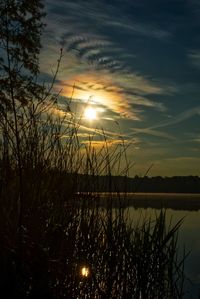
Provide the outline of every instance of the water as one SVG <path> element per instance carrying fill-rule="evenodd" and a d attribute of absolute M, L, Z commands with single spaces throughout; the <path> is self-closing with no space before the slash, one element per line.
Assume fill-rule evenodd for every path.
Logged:
<path fill-rule="evenodd" d="M 192 211 L 167 209 L 167 219 L 168 225 L 171 219 L 174 224 L 184 217 L 183 223 L 179 231 L 179 242 L 178 240 L 179 247 L 179 251 L 180 255 L 183 253 L 184 247 L 186 252 L 190 252 L 190 253 L 185 262 L 185 271 L 186 277 L 190 279 L 191 283 L 188 281 L 186 284 L 186 288 L 191 294 L 193 298 L 197 298 L 200 292 L 200 237 L 199 239 L 200 231 L 200 211 Z M 142 218 L 150 216 L 154 218 L 156 213 L 158 213 L 159 209 L 147 208 L 139 208 L 129 207 L 130 216 L 133 221 L 137 221 Z"/>
<path fill-rule="evenodd" d="M 200 194 L 193 194 L 171 193 L 125 193 L 127 194 L 120 193 L 112 194 L 113 202 L 115 207 L 119 206 L 119 198 L 120 202 L 124 206 L 131 206 L 143 208 L 143 207 L 148 208 L 148 207 L 153 208 L 170 208 L 174 210 L 179 210 L 196 211 L 200 210 Z M 104 205 L 111 196 L 111 193 L 100 193 L 100 197 Z"/>
<path fill-rule="evenodd" d="M 125 201 L 123 194 L 112 195 L 113 199 L 113 204 L 116 209 L 120 205 L 118 200 L 120 196 L 120 203 L 124 203 L 124 207 L 129 209 L 129 213 L 131 220 L 136 221 L 141 220 L 141 217 L 148 217 L 155 218 L 156 213 L 158 214 L 160 208 L 165 208 L 167 213 L 167 224 L 172 220 L 172 224 L 176 224 L 180 219 L 184 219 L 179 231 L 179 236 L 178 243 L 180 256 L 183 256 L 183 250 L 189 254 L 185 261 L 185 274 L 187 278 L 186 287 L 188 294 L 185 298 L 200 298 L 200 194 L 171 194 L 135 193 L 137 194 L 129 193 L 125 195 Z M 110 196 L 108 192 L 100 195 L 104 206 Z"/>

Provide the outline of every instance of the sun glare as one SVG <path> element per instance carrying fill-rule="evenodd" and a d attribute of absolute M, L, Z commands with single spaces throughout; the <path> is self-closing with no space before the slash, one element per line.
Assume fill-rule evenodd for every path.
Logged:
<path fill-rule="evenodd" d="M 95 109 L 91 107 L 87 107 L 84 112 L 84 117 L 89 120 L 95 120 L 97 117 L 97 113 Z"/>

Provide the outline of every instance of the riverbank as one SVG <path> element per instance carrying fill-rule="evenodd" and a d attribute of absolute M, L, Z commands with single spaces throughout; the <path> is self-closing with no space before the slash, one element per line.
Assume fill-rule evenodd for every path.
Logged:
<path fill-rule="evenodd" d="M 108 193 L 94 193 L 94 197 L 99 199 L 99 204 L 105 207 L 110 203 L 115 208 L 121 207 L 127 208 L 125 207 L 146 208 L 153 208 L 157 209 L 166 208 L 170 208 L 176 210 L 181 210 L 196 211 L 200 210 L 200 194 L 178 193 L 112 193 L 106 192 Z"/>

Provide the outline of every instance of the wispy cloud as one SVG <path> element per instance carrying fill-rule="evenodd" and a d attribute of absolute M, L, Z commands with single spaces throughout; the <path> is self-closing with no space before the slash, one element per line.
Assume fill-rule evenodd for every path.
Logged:
<path fill-rule="evenodd" d="M 153 25 L 142 23 L 141 24 L 134 20 L 121 15 L 121 11 L 119 7 L 95 1 L 89 6 L 82 1 L 62 1 L 56 2 L 48 0 L 49 16 L 47 13 L 47 23 L 54 35 L 51 32 L 50 38 L 54 44 L 56 39 L 66 51 L 64 54 L 61 70 L 62 74 L 62 80 L 66 82 L 66 86 L 75 83 L 72 81 L 77 81 L 77 74 L 87 77 L 88 72 L 98 73 L 98 78 L 104 78 L 103 87 L 96 86 L 96 81 L 93 87 L 87 88 L 88 94 L 101 89 L 102 88 L 107 93 L 113 93 L 112 97 L 113 101 L 107 101 L 108 108 L 124 116 L 137 120 L 142 119 L 140 114 L 135 115 L 137 110 L 133 111 L 133 105 L 152 108 L 161 111 L 165 111 L 166 107 L 163 103 L 148 98 L 148 95 L 157 94 L 168 94 L 174 91 L 171 86 L 165 86 L 158 81 L 148 77 L 133 70 L 130 61 L 135 55 L 128 52 L 126 47 L 119 42 L 114 36 L 120 28 L 124 30 L 129 34 L 140 34 L 138 35 L 159 39 L 169 38 L 172 34 Z M 78 83 L 76 89 L 87 89 Z M 92 85 L 91 77 L 86 83 Z M 114 30 L 112 36 L 109 32 Z"/>
<path fill-rule="evenodd" d="M 85 144 L 87 146 L 93 146 L 91 147 L 102 149 L 104 147 L 108 148 L 113 147 L 120 146 L 124 147 L 135 144 L 137 142 L 131 142 L 130 140 L 126 139 L 123 140 L 123 141 L 120 139 L 108 139 L 105 143 L 105 140 L 82 140 L 82 144 Z"/>
<path fill-rule="evenodd" d="M 156 125 L 151 128 L 154 129 L 166 127 L 174 125 L 184 121 L 196 115 L 200 115 L 200 106 L 196 106 L 181 113 L 177 115 L 169 120 Z"/>
<path fill-rule="evenodd" d="M 196 67 L 196 68 L 200 68 L 200 50 L 193 50 L 195 51 L 190 51 L 188 55 L 189 58 L 192 63 L 192 65 Z"/>
<path fill-rule="evenodd" d="M 135 148 L 143 149 L 134 152 L 135 158 L 143 169 L 150 163 L 158 162 L 157 174 L 175 172 L 175 164 L 179 166 L 180 174 L 184 169 L 184 162 L 188 169 L 183 173 L 192 173 L 189 156 L 198 155 L 199 141 L 198 121 L 200 113 L 200 108 L 198 104 L 199 92 L 198 88 L 200 63 L 199 36 L 200 14 L 200 0 L 164 1 L 118 0 L 114 1 L 100 0 L 45 0 L 47 15 L 45 21 L 47 25 L 42 37 L 44 48 L 41 53 L 41 69 L 44 79 L 47 83 L 51 82 L 51 76 L 46 75 L 55 70 L 60 48 L 64 50 L 57 80 L 55 84 L 55 92 L 62 91 L 59 108 L 51 111 L 55 116 L 66 116 L 66 128 L 73 123 L 71 117 L 77 118 L 74 124 L 79 126 L 78 136 L 86 145 L 88 135 L 94 136 L 93 145 L 98 148 L 102 147 L 101 138 L 107 137 L 109 146 L 118 144 L 122 138 L 127 142 L 133 142 Z M 98 119 L 92 122 L 87 122 L 85 118 L 78 119 L 86 105 L 93 105 L 97 111 Z M 66 115 L 69 99 L 71 99 L 71 115 Z M 125 133 L 120 134 L 120 126 Z M 193 169 L 198 164 L 192 162 Z M 183 160 L 175 159 L 179 155 Z M 164 160 L 170 157 L 176 160 Z M 133 156 L 132 149 L 128 155 Z"/>
<path fill-rule="evenodd" d="M 171 140 L 176 140 L 177 142 L 177 136 L 173 136 L 173 134 L 169 134 L 165 132 L 162 132 L 156 129 L 159 129 L 175 125 L 179 123 L 183 122 L 188 119 L 196 115 L 199 115 L 200 117 L 200 106 L 198 106 L 191 109 L 189 109 L 185 111 L 166 121 L 159 123 L 147 128 L 133 128 L 131 129 L 132 133 L 129 135 L 134 135 L 147 134 L 147 135 L 160 137 Z M 191 140 L 191 138 L 187 141 L 197 141 L 200 139 L 196 138 Z"/>
<path fill-rule="evenodd" d="M 120 30 L 124 30 L 146 36 L 146 37 L 150 38 L 154 38 L 160 40 L 168 40 L 171 36 L 172 38 L 172 33 L 171 33 L 168 31 L 157 28 L 155 26 L 148 24 L 141 24 L 134 22 L 129 21 L 126 19 L 119 21 L 115 20 L 107 21 L 107 24 L 120 29 Z"/>
<path fill-rule="evenodd" d="M 143 129 L 135 128 L 131 130 L 133 131 L 132 135 L 146 134 L 152 136 L 164 138 L 170 140 L 175 140 L 177 139 L 173 136 L 165 132 L 158 131 L 153 129 L 145 128 Z"/>
<path fill-rule="evenodd" d="M 110 74 L 106 72 L 100 72 L 96 73 L 94 71 L 73 76 L 68 80 L 66 82 L 62 80 L 58 86 L 62 91 L 63 95 L 69 97 L 74 88 L 73 97 L 73 101 L 82 101 L 82 103 L 91 102 L 89 103 L 104 106 L 106 112 L 107 109 L 124 117 L 134 120 L 142 120 L 142 111 L 141 107 L 148 107 L 163 112 L 168 110 L 162 102 L 155 101 L 149 98 L 145 93 L 154 94 L 166 93 L 164 88 L 157 86 L 141 76 L 133 75 L 121 77 L 121 81 L 119 74 L 114 77 Z"/>

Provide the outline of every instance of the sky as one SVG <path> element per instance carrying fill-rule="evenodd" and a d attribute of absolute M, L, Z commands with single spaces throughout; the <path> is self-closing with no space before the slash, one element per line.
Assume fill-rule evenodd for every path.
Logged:
<path fill-rule="evenodd" d="M 127 154 L 128 160 L 135 164 L 130 171 L 130 176 L 145 174 L 148 168 L 152 165 L 149 176 L 200 175 L 200 23 L 200 0 L 75 0 L 45 0 L 45 7 L 46 15 L 45 19 L 46 27 L 42 37 L 43 46 L 40 58 L 40 67 L 43 80 L 48 83 L 52 79 L 61 47 L 63 51 L 61 63 L 54 88 L 56 92 L 60 92 L 60 111 L 66 111 L 68 100 L 72 97 L 72 108 L 82 116 L 82 123 L 80 137 L 83 143 L 87 143 L 88 135 L 96 129 L 96 134 L 93 140 L 94 146 L 99 147 L 102 141 L 100 133 L 103 129 L 110 147 L 123 143 L 128 145 Z M 92 107 L 95 111 L 97 117 L 91 120 L 84 114 L 85 107 Z"/>

